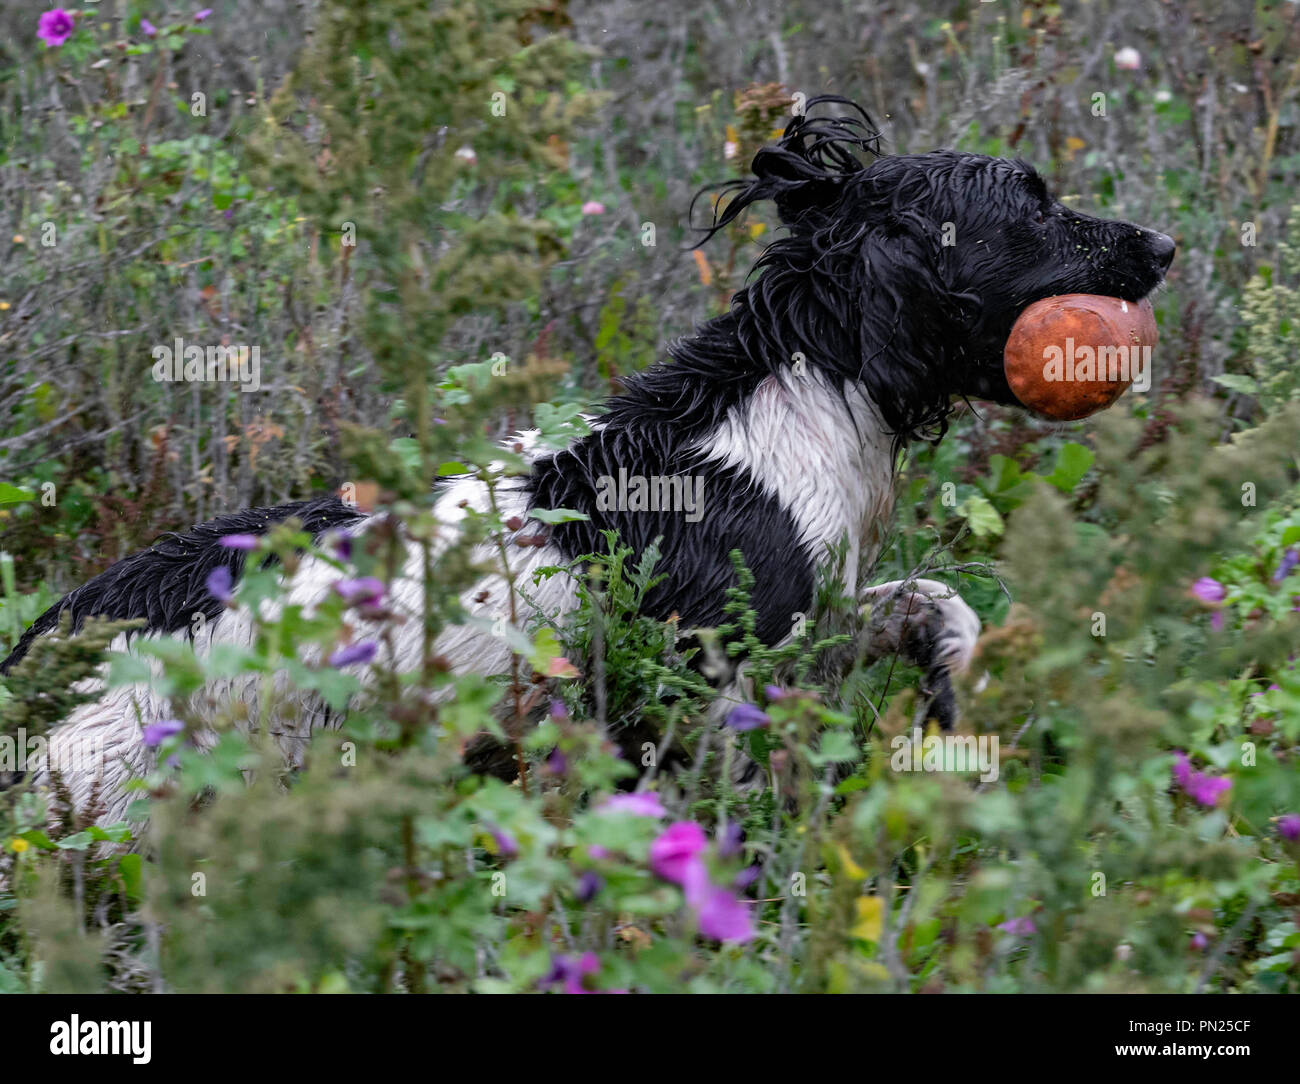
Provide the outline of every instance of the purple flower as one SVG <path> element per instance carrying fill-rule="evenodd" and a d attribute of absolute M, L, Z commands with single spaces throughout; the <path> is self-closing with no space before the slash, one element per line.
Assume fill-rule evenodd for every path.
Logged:
<path fill-rule="evenodd" d="M 599 960 L 593 952 L 587 952 L 575 960 L 562 956 L 554 958 L 550 972 L 540 980 L 542 985 L 547 986 L 562 984 L 566 993 L 579 994 L 594 992 L 585 987 L 582 980 L 586 975 L 594 973 L 600 969 Z"/>
<path fill-rule="evenodd" d="M 1195 951 L 1200 952 L 1205 950 L 1209 945 L 1209 938 L 1203 933 L 1198 931 L 1190 938 L 1190 947 Z"/>
<path fill-rule="evenodd" d="M 1194 582 L 1191 588 L 1191 595 L 1208 604 L 1217 604 L 1223 602 L 1227 595 L 1226 587 L 1218 581 L 1209 577 L 1202 577 Z"/>
<path fill-rule="evenodd" d="M 377 645 L 372 641 L 358 641 L 337 650 L 329 658 L 329 665 L 335 668 L 342 668 L 357 663 L 369 663 L 377 653 Z"/>
<path fill-rule="evenodd" d="M 733 888 L 738 892 L 743 891 L 748 888 L 756 882 L 761 874 L 761 866 L 756 864 L 740 871 L 732 881 Z"/>
<path fill-rule="evenodd" d="M 1187 791 L 1198 804 L 1208 807 L 1217 806 L 1220 795 L 1230 790 L 1233 784 L 1231 779 L 1211 776 L 1198 772 L 1194 772 Z"/>
<path fill-rule="evenodd" d="M 210 572 L 206 580 L 206 588 L 209 594 L 223 603 L 229 603 L 233 596 L 233 577 L 230 568 L 224 565 L 219 565 Z"/>
<path fill-rule="evenodd" d="M 140 21 L 140 28 L 145 35 L 151 38 L 157 35 L 157 28 L 146 18 L 142 17 Z"/>
<path fill-rule="evenodd" d="M 718 843 L 717 850 L 720 857 L 732 857 L 740 852 L 743 838 L 743 830 L 738 822 L 728 821 L 719 826 L 718 833 Z"/>
<path fill-rule="evenodd" d="M 350 605 L 376 605 L 382 601 L 386 589 L 384 583 L 374 576 L 340 580 L 334 586 L 334 590 Z"/>
<path fill-rule="evenodd" d="M 194 18 L 195 22 L 204 22 L 212 13 L 212 8 L 204 8 L 195 13 Z"/>
<path fill-rule="evenodd" d="M 1180 787 L 1199 804 L 1208 807 L 1217 805 L 1220 796 L 1230 790 L 1233 784 L 1231 779 L 1212 776 L 1193 769 L 1187 756 L 1179 750 L 1175 755 L 1175 761 L 1172 770 L 1173 777 Z"/>
<path fill-rule="evenodd" d="M 549 704 L 549 714 L 551 718 L 557 721 L 563 721 L 568 720 L 570 716 L 567 708 L 563 701 L 557 698 L 552 698 Z"/>
<path fill-rule="evenodd" d="M 352 535 L 347 531 L 340 531 L 334 541 L 334 550 L 339 559 L 345 561 L 350 560 L 352 555 Z"/>
<path fill-rule="evenodd" d="M 699 892 L 693 903 L 697 916 L 701 934 L 718 941 L 742 942 L 752 939 L 755 935 L 749 908 L 730 891 L 724 888 L 708 885 Z"/>
<path fill-rule="evenodd" d="M 665 816 L 667 812 L 662 805 L 656 792 L 640 792 L 631 794 L 619 794 L 608 797 L 597 809 L 602 813 L 614 813 L 621 812 L 641 816 L 657 818 Z"/>
<path fill-rule="evenodd" d="M 706 849 L 707 841 L 703 828 L 694 822 L 677 822 L 664 831 L 651 845 L 649 851 L 650 868 L 658 877 L 683 886 L 702 863 L 699 856 Z"/>
<path fill-rule="evenodd" d="M 781 687 L 776 685 L 767 685 L 764 689 L 765 698 L 770 702 L 778 701 L 789 695 L 787 691 Z"/>
<path fill-rule="evenodd" d="M 251 551 L 256 549 L 258 545 L 258 536 L 251 534 L 233 534 L 220 537 L 219 543 L 222 547 L 245 551 Z"/>
<path fill-rule="evenodd" d="M 746 703 L 741 703 L 731 710 L 725 721 L 725 725 L 737 731 L 750 731 L 768 725 L 771 720 L 764 712 L 755 705 Z"/>
<path fill-rule="evenodd" d="M 47 47 L 59 47 L 71 36 L 75 27 L 73 14 L 61 8 L 56 8 L 42 13 L 39 19 L 37 36 L 46 43 Z"/>
<path fill-rule="evenodd" d="M 579 876 L 575 894 L 578 901 L 584 904 L 588 903 L 603 889 L 605 882 L 603 878 L 595 872 L 590 870 L 584 872 Z"/>
<path fill-rule="evenodd" d="M 1220 631 L 1224 628 L 1225 622 L 1225 618 L 1222 611 L 1216 611 L 1211 616 L 1210 624 L 1213 631 Z"/>
<path fill-rule="evenodd" d="M 1277 821 L 1277 831 L 1284 838 L 1291 841 L 1300 840 L 1300 814 L 1291 813 L 1281 816 Z"/>
<path fill-rule="evenodd" d="M 546 767 L 549 772 L 555 775 L 563 775 L 567 772 L 568 766 L 567 757 L 558 747 L 551 752 L 546 762 Z"/>
<path fill-rule="evenodd" d="M 597 860 L 603 860 L 610 857 L 611 853 L 608 849 L 600 845 L 591 845 L 588 849 L 588 853 L 591 858 Z"/>
<path fill-rule="evenodd" d="M 178 720 L 172 719 L 164 719 L 148 725 L 143 728 L 143 742 L 149 748 L 154 749 L 161 745 L 166 739 L 181 733 L 184 729 L 184 724 Z"/>
<path fill-rule="evenodd" d="M 519 847 L 515 839 L 507 833 L 495 827 L 489 827 L 489 832 L 496 844 L 500 855 L 505 858 L 511 858 L 517 856 L 519 852 Z"/>
<path fill-rule="evenodd" d="M 1038 932 L 1031 916 L 1022 916 L 999 924 L 997 928 L 1015 936 L 1028 936 Z"/>
<path fill-rule="evenodd" d="M 613 989 L 602 991 L 592 988 L 584 979 L 600 970 L 600 963 L 595 953 L 588 951 L 575 960 L 563 956 L 554 958 L 550 972 L 538 982 L 543 988 L 562 984 L 563 992 L 570 994 L 585 994 L 596 993 L 625 994 L 629 992 L 624 989 Z"/>
<path fill-rule="evenodd" d="M 1300 551 L 1293 547 L 1287 549 L 1284 553 L 1280 563 L 1272 578 L 1274 583 L 1281 583 L 1300 562 Z"/>

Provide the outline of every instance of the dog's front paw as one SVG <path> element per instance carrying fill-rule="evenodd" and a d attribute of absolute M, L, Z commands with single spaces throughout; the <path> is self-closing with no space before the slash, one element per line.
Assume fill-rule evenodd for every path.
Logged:
<path fill-rule="evenodd" d="M 864 592 L 864 614 L 868 619 L 866 654 L 868 658 L 877 658 L 888 653 L 901 653 L 925 672 L 921 690 L 928 700 L 926 711 L 944 729 L 951 729 L 959 714 L 952 686 L 953 675 L 965 672 L 971 664 L 981 627 L 979 617 L 951 587 L 936 581 L 920 579 L 912 581 L 895 581 L 873 587 Z"/>
<path fill-rule="evenodd" d="M 980 619 L 973 609 L 947 585 L 929 580 L 917 580 L 915 584 L 917 590 L 928 597 L 938 613 L 938 629 L 935 639 L 933 664 L 942 665 L 949 673 L 964 673 L 970 668 L 981 629 Z"/>

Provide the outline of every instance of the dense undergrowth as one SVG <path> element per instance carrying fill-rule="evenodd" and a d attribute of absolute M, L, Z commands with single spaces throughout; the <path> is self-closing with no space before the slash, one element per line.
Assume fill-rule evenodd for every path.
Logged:
<path fill-rule="evenodd" d="M 691 5 L 689 45 L 632 4 L 608 9 L 614 39 L 587 53 L 595 16 L 583 6 L 496 0 L 355 4 L 323 0 L 308 34 L 274 4 L 249 17 L 268 27 L 267 70 L 223 78 L 237 5 L 155 27 L 138 4 L 119 22 L 84 15 L 60 46 L 37 45 L 34 14 L 12 15 L 20 51 L 1 62 L 5 260 L 0 276 L 0 527 L 0 647 L 67 588 L 165 529 L 237 506 L 348 486 L 398 517 L 355 544 L 328 538 L 317 549 L 348 589 L 316 612 L 257 617 L 254 643 L 197 657 L 184 640 L 150 644 L 175 711 L 145 734 L 159 757 L 125 823 L 104 827 L 70 817 L 22 784 L 1 791 L 0 990 L 1296 991 L 1300 955 L 1300 668 L 1300 488 L 1296 487 L 1298 234 L 1295 68 L 1252 58 L 1287 58 L 1297 31 L 1275 4 L 1232 18 L 1195 3 L 1181 22 L 1154 3 L 1133 22 L 1127 5 L 953 5 L 947 19 L 904 4 L 855 55 L 855 32 L 827 33 L 825 11 L 772 4 L 771 55 L 739 62 L 722 5 Z M 582 430 L 580 411 L 622 373 L 658 358 L 663 332 L 719 310 L 766 239 L 758 216 L 693 257 L 680 250 L 688 189 L 741 167 L 789 110 L 789 90 L 826 89 L 825 42 L 838 49 L 835 88 L 888 113 L 901 150 L 940 142 L 1028 157 L 1099 212 L 1161 225 L 1181 242 L 1169 289 L 1159 297 L 1162 372 L 1152 393 L 1071 428 L 1039 426 L 1001 409 L 959 416 L 945 442 L 911 449 L 900 476 L 900 518 L 877 577 L 924 575 L 953 583 L 986 621 L 960 730 L 1000 739 L 995 773 L 908 770 L 917 674 L 894 660 L 855 665 L 836 584 L 822 585 L 825 622 L 779 653 L 752 640 L 742 563 L 725 630 L 748 656 L 752 698 L 723 730 L 704 725 L 714 695 L 687 657 L 704 646 L 635 612 L 655 573 L 654 558 L 610 546 L 580 564 L 581 608 L 570 622 L 504 628 L 516 661 L 502 678 L 453 677 L 436 657 L 405 673 L 389 667 L 386 592 L 405 541 L 430 542 L 429 488 L 438 475 L 523 468 L 496 438 L 527 423 L 558 444 Z M 65 715 L 112 630 L 41 643 L 0 685 L 0 738 L 41 735 Z M 224 706 L 213 747 L 200 754 L 190 696 L 211 678 L 247 679 L 259 720 L 304 688 L 346 715 L 340 731 L 315 734 L 290 773 L 273 735 Z M 150 348 L 175 340 L 263 344 L 262 392 L 154 383 Z M 507 530 L 489 514 L 472 517 L 467 544 L 440 558 L 421 618 L 430 632 L 461 618 L 459 594 L 481 574 L 468 545 Z M 485 728 L 512 744 L 526 772 L 515 786 L 465 772 L 461 750 Z M 253 613 L 281 591 L 275 565 L 246 576 L 227 603 Z M 288 525 L 259 544 L 291 565 L 311 542 Z M 728 767 L 743 754 L 764 767 L 766 790 L 736 790 Z M 1188 72 L 1196 61 L 1228 101 L 1207 100 Z M 112 680 L 148 679 L 145 663 L 120 657 Z M 668 87 L 669 103 L 633 100 L 636 81 Z M 1140 48 L 1144 68 L 1115 64 L 1118 47 Z M 878 97 L 895 62 L 899 104 Z M 638 26 L 655 47 L 620 52 Z"/>

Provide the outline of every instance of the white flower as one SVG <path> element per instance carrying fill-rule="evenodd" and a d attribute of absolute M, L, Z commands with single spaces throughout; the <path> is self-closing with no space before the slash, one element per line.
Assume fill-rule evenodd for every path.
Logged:
<path fill-rule="evenodd" d="M 1138 51 L 1132 47 L 1125 47 L 1118 50 L 1114 56 L 1114 62 L 1117 68 L 1123 70 L 1137 70 L 1141 63 L 1141 57 Z"/>

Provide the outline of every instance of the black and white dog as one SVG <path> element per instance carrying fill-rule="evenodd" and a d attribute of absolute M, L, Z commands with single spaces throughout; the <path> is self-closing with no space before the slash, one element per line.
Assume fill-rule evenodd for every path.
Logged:
<path fill-rule="evenodd" d="M 773 199 L 787 233 L 768 247 L 728 311 L 668 350 L 672 360 L 631 376 L 584 437 L 562 451 L 531 451 L 531 475 L 497 492 L 502 515 L 526 518 L 529 507 L 576 509 L 590 518 L 552 526 L 546 545 L 517 547 L 520 574 L 604 549 L 599 531 L 612 527 L 638 552 L 660 538 L 662 581 L 645 602 L 652 617 L 677 615 L 683 628 L 717 625 L 734 572 L 729 553 L 740 549 L 754 576 L 758 634 L 772 645 L 789 638 L 798 615 L 811 612 L 817 571 L 835 550 L 845 554 L 841 576 L 863 602 L 898 595 L 898 583 L 865 587 L 891 517 L 896 454 L 908 440 L 942 436 L 953 396 L 1016 403 L 1003 375 L 1002 351 L 1012 324 L 1027 304 L 1052 295 L 1089 292 L 1137 302 L 1160 284 L 1175 252 L 1171 237 L 1136 225 L 1077 214 L 1053 198 L 1040 177 L 1025 163 L 951 151 L 882 157 L 869 116 L 842 98 L 821 98 L 808 106 L 838 106 L 842 116 L 796 116 L 779 142 L 755 155 L 752 178 L 724 185 L 731 198 L 714 217 L 710 236 L 758 200 Z M 75 630 L 90 616 L 145 619 L 147 635 L 190 635 L 196 611 L 206 616 L 196 647 L 248 639 L 249 622 L 208 595 L 204 581 L 220 563 L 241 574 L 244 554 L 217 544 L 222 535 L 259 532 L 293 515 L 317 535 L 340 526 L 362 534 L 370 521 L 336 497 L 238 513 L 163 539 L 73 591 L 37 620 L 2 666 L 7 670 L 67 613 Z M 172 712 L 144 685 L 114 689 L 75 710 L 51 737 L 50 750 L 94 741 L 104 749 L 99 770 L 64 773 L 75 802 L 95 801 L 102 821 L 119 820 L 126 808 L 125 780 L 152 767 L 140 727 Z M 969 662 L 980 624 L 972 611 L 944 585 L 923 580 L 907 585 L 909 619 L 895 622 L 876 649 L 902 649 L 940 683 Z M 509 647 L 476 624 L 445 629 L 435 647 L 458 671 L 497 674 L 509 670 Z M 421 566 L 415 548 L 403 573 L 390 587 L 390 601 L 414 616 L 392 664 L 415 669 L 420 658 Z M 293 577 L 288 599 L 309 607 L 329 591 L 338 574 L 320 561 L 304 560 Z M 469 479 L 449 486 L 435 503 L 439 520 L 453 529 L 467 505 L 487 510 L 485 486 Z M 509 612 L 505 580 L 492 576 L 464 596 L 467 611 L 492 617 Z M 552 617 L 576 606 L 575 584 L 557 575 L 543 581 L 531 599 Z M 290 743 L 331 720 L 323 706 L 306 704 L 294 720 L 278 720 Z M 629 478 L 680 499 L 641 504 L 629 498 Z M 252 698 L 249 689 L 233 683 L 219 694 Z"/>

